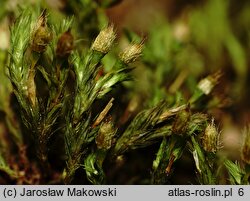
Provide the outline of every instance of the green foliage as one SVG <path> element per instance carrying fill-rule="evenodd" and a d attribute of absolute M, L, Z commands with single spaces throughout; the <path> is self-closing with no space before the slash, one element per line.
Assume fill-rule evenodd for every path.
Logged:
<path fill-rule="evenodd" d="M 227 159 L 220 165 L 218 152 L 221 147 L 220 132 L 214 120 L 214 110 L 224 106 L 223 96 L 216 94 L 216 90 L 227 82 L 222 72 L 226 62 L 222 59 L 225 55 L 230 58 L 230 65 L 236 76 L 236 82 L 232 84 L 232 97 L 244 89 L 247 78 L 247 62 L 245 47 L 234 32 L 228 19 L 229 2 L 210 0 L 198 9 L 190 9 L 187 21 L 178 25 L 185 30 L 180 36 L 171 23 L 156 24 L 149 32 L 146 40 L 127 30 L 126 34 L 129 44 L 123 50 L 119 47 L 120 41 L 116 42 L 117 36 L 113 23 L 108 25 L 104 8 L 117 4 L 119 0 L 92 1 L 82 0 L 80 1 L 67 1 L 67 9 L 60 15 L 60 19 L 47 9 L 41 11 L 38 5 L 21 9 L 19 12 L 13 10 L 14 15 L 18 16 L 10 27 L 10 41 L 9 56 L 6 51 L 0 51 L 0 109 L 3 115 L 0 120 L 0 181 L 7 183 L 8 179 L 18 184 L 46 184 L 50 183 L 63 184 L 83 183 L 102 184 L 112 183 L 112 170 L 119 171 L 120 165 L 130 167 L 122 159 L 150 150 L 151 173 L 136 183 L 163 184 L 171 183 L 175 173 L 175 165 L 188 156 L 191 162 L 199 184 L 220 184 L 218 166 L 224 166 L 228 174 L 230 184 L 249 184 L 249 129 L 245 130 L 240 163 L 234 163 Z M 0 20 L 6 11 L 0 9 Z M 9 178 L 5 180 L 1 173 L 6 174 Z M 241 17 L 248 16 L 246 10 Z M 144 159 L 149 157 L 142 154 Z M 244 24 L 244 20 L 238 20 Z M 155 154 L 155 159 L 151 158 Z"/>
<path fill-rule="evenodd" d="M 242 170 L 240 166 L 237 162 L 233 163 L 232 161 L 228 160 L 227 159 L 224 163 L 226 167 L 228 170 L 230 177 L 230 183 L 235 185 L 236 184 L 243 184 L 242 180 L 243 178 L 244 173 L 245 175 L 244 170 Z"/>
<path fill-rule="evenodd" d="M 0 153 L 0 170 L 6 173 L 12 178 L 16 178 L 17 176 L 15 172 L 16 171 L 14 171 L 9 167 L 4 158 Z"/>

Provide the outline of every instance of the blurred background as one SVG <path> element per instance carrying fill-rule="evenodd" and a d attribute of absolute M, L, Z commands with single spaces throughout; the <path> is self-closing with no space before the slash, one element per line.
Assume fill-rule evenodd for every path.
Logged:
<path fill-rule="evenodd" d="M 49 20 L 60 20 L 62 16 L 74 15 L 76 20 L 74 32 L 79 42 L 75 45 L 79 47 L 89 46 L 88 41 L 96 36 L 99 30 L 108 23 L 114 23 L 118 34 L 119 48 L 123 47 L 130 42 L 145 38 L 145 46 L 141 62 L 137 62 L 134 74 L 136 84 L 127 84 L 127 92 L 121 96 L 122 108 L 130 113 L 130 119 L 141 109 L 156 105 L 161 99 L 186 100 L 193 94 L 194 88 L 200 79 L 219 70 L 222 72 L 222 76 L 214 91 L 211 99 L 204 101 L 200 108 L 214 118 L 216 123 L 221 131 L 222 146 L 220 154 L 233 160 L 240 159 L 241 133 L 245 125 L 249 124 L 250 118 L 250 108 L 249 104 L 250 94 L 250 1 L 246 0 L 237 1 L 233 0 L 103 0 L 82 0 L 78 1 L 60 0 L 37 1 L 33 0 L 0 0 L 0 94 L 1 98 L 0 103 L 1 115 L 5 110 L 11 88 L 7 83 L 4 68 L 7 63 L 7 53 L 10 43 L 9 27 L 15 18 L 19 6 L 30 5 L 39 3 L 50 10 Z M 149 172 L 155 155 L 151 153 L 160 145 L 155 145 L 146 149 L 129 153 L 122 162 L 136 165 L 119 168 L 112 171 L 109 176 L 114 183 L 142 183 L 141 178 Z M 175 184 L 181 184 L 193 180 L 189 178 L 183 178 L 188 168 L 192 169 L 194 166 L 184 154 L 182 162 L 176 166 L 176 170 L 179 174 L 173 179 Z M 112 54 L 103 60 L 107 69 L 113 61 Z M 0 121 L 0 135 L 4 135 L 6 129 Z M 183 170 L 183 164 L 188 164 L 187 169 Z M 142 153 L 149 158 L 141 158 Z M 119 172 L 127 172 L 123 177 Z M 133 175 L 126 179 L 127 175 Z M 195 109 L 199 110 L 199 105 Z"/>

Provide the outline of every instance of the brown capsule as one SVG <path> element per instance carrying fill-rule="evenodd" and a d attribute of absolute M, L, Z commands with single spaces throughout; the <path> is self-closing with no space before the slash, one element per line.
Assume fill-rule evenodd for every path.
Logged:
<path fill-rule="evenodd" d="M 189 107 L 186 108 L 186 109 L 182 111 L 177 115 L 173 124 L 173 125 L 172 129 L 173 133 L 181 135 L 181 134 L 185 134 L 186 131 L 188 127 L 188 123 L 190 119 L 190 114 Z"/>
<path fill-rule="evenodd" d="M 110 149 L 112 145 L 112 141 L 114 136 L 116 132 L 111 121 L 106 121 L 101 124 L 98 134 L 95 141 L 98 149 L 102 149 L 106 150 Z"/>
<path fill-rule="evenodd" d="M 121 60 L 122 61 L 126 64 L 128 64 L 134 62 L 141 56 L 143 47 L 143 43 L 144 41 L 138 44 L 137 43 L 131 44 L 122 52 L 121 52 L 119 56 Z"/>
<path fill-rule="evenodd" d="M 37 21 L 34 27 L 32 32 L 31 43 L 31 49 L 36 52 L 41 53 L 45 51 L 47 46 L 50 42 L 52 39 L 52 34 L 50 30 L 47 25 L 47 14 L 46 9 L 45 9 L 40 16 Z"/>
<path fill-rule="evenodd" d="M 68 57 L 71 53 L 74 47 L 74 39 L 72 33 L 71 35 L 71 31 L 69 28 L 69 30 L 63 33 L 60 37 L 57 43 L 56 54 L 59 57 Z"/>
<path fill-rule="evenodd" d="M 215 153 L 220 147 L 220 142 L 219 140 L 220 134 L 215 126 L 214 121 L 213 119 L 211 123 L 212 124 L 208 124 L 205 130 L 204 134 L 202 138 L 202 144 L 205 151 Z"/>
<path fill-rule="evenodd" d="M 110 50 L 113 44 L 116 37 L 116 34 L 114 30 L 114 26 L 112 24 L 100 31 L 100 32 L 94 41 L 91 48 L 92 50 L 100 52 L 104 54 L 107 54 Z"/>

